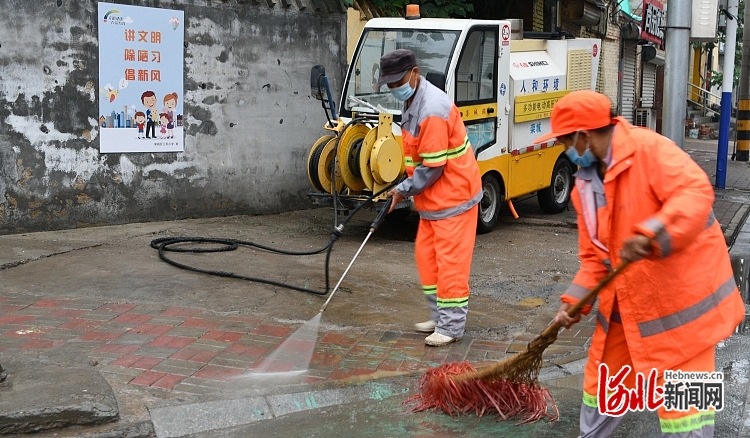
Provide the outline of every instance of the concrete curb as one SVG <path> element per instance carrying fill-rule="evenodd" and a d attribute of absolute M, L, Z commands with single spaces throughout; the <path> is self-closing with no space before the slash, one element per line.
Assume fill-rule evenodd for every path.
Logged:
<path fill-rule="evenodd" d="M 19 358 L 14 357 L 3 361 L 8 371 L 8 378 L 0 386 L 0 434 L 31 433 L 74 426 L 93 426 L 118 421 L 119 411 L 115 395 L 106 380 L 90 365 L 70 363 L 53 359 Z"/>
<path fill-rule="evenodd" d="M 727 243 L 727 246 L 731 249 L 736 241 L 745 224 L 750 213 L 750 205 L 743 205 L 734 216 L 731 222 L 727 227 L 725 234 L 725 239 Z"/>
<path fill-rule="evenodd" d="M 401 380 L 408 385 L 369 380 L 365 384 L 341 388 L 317 390 L 296 393 L 260 396 L 228 400 L 221 400 L 149 409 L 157 438 L 180 437 L 215 430 L 245 425 L 259 421 L 276 418 L 292 413 L 368 400 L 382 400 L 393 396 L 406 394 L 417 379 Z"/>
<path fill-rule="evenodd" d="M 31 435 L 35 438 L 152 438 L 156 437 L 151 421 L 139 421 L 135 422 L 122 424 L 118 422 L 110 425 L 100 426 L 85 428 L 73 427 L 65 429 L 57 429 L 42 433 Z"/>

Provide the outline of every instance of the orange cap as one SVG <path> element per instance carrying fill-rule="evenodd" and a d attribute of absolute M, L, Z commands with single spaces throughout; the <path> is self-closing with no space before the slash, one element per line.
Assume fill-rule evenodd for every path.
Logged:
<path fill-rule="evenodd" d="M 591 90 L 582 90 L 569 93 L 556 102 L 551 113 L 551 132 L 536 139 L 532 142 L 537 144 L 565 135 L 573 133 L 579 130 L 591 130 L 607 126 L 611 123 L 611 103 L 605 95 Z"/>

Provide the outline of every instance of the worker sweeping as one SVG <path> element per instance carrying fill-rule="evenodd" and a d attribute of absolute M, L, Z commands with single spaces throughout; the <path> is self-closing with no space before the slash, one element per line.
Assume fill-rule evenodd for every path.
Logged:
<path fill-rule="evenodd" d="M 408 178 L 387 193 L 393 199 L 391 210 L 403 199 L 412 196 L 420 217 L 415 247 L 415 256 L 422 288 L 431 309 L 431 320 L 415 324 L 417 331 L 431 333 L 425 340 L 426 345 L 437 347 L 447 345 L 463 338 L 468 308 L 470 270 L 475 239 L 479 203 L 482 197 L 480 172 L 458 109 L 444 92 L 420 76 L 414 52 L 403 49 L 397 49 L 382 56 L 380 60 L 380 74 L 378 86 L 386 85 L 395 98 L 403 102 L 401 125 L 406 173 Z"/>
<path fill-rule="evenodd" d="M 580 315 L 571 318 L 566 311 L 614 267 L 625 261 L 632 262 L 630 267 L 599 292 L 596 326 L 584 371 L 583 400 L 580 417 L 581 437 L 609 437 L 627 409 L 657 409 L 663 437 L 713 437 L 715 405 L 676 403 L 673 384 L 665 386 L 665 371 L 715 372 L 715 345 L 730 336 L 744 316 L 744 306 L 734 280 L 724 236 L 712 210 L 714 192 L 707 175 L 685 152 L 668 139 L 652 131 L 630 125 L 626 120 L 611 113 L 611 103 L 604 95 L 591 91 L 574 91 L 555 103 L 551 116 L 551 132 L 534 140 L 538 144 L 555 138 L 566 146 L 566 154 L 579 168 L 575 175 L 576 188 L 572 197 L 578 216 L 580 268 L 562 298 L 556 321 L 568 328 L 580 320 Z M 622 408 L 622 395 L 642 387 L 646 382 L 645 398 L 632 400 Z M 582 313 L 589 313 L 592 303 L 587 303 Z"/>

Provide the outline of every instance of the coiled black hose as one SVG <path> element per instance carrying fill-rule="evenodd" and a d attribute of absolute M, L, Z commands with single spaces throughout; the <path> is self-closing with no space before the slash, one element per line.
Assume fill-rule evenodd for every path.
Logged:
<path fill-rule="evenodd" d="M 277 286 L 318 295 L 326 295 L 330 289 L 329 270 L 330 256 L 334 243 L 343 233 L 344 227 L 353 216 L 373 199 L 397 184 L 400 180 L 370 196 L 356 207 L 341 223 L 335 226 L 329 242 L 323 247 L 316 250 L 295 252 L 276 249 L 249 241 L 227 238 L 185 237 L 165 237 L 152 240 L 150 246 L 158 251 L 160 259 L 173 266 L 195 272 L 223 277 L 240 279 Z M 165 253 L 169 251 L 176 252 L 209 253 L 214 252 L 233 251 L 240 246 L 252 247 L 275 253 L 295 256 L 319 254 L 326 250 L 325 271 L 325 290 L 321 291 L 288 284 L 272 280 L 247 276 L 230 272 L 204 269 L 187 265 L 168 258 Z M 206 248 L 177 246 L 185 243 L 210 244 L 219 244 L 224 246 Z M 384 218 L 385 214 L 381 214 L 378 219 Z"/>

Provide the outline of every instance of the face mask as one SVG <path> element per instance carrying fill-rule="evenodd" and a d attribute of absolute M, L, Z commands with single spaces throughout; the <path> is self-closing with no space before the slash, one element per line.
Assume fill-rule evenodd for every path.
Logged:
<path fill-rule="evenodd" d="M 408 81 L 400 86 L 395 88 L 390 88 L 389 90 L 396 99 L 400 101 L 405 101 L 412 97 L 416 89 L 410 87 L 411 72 Z"/>
<path fill-rule="evenodd" d="M 593 164 L 598 161 L 598 160 L 589 147 L 590 145 L 590 137 L 587 142 L 583 156 L 578 155 L 578 153 L 575 147 L 570 147 L 566 149 L 566 154 L 571 161 L 575 164 L 581 167 L 587 167 Z M 573 141 L 573 145 L 577 144 L 578 135 L 580 131 L 576 131 L 576 134 Z"/>

